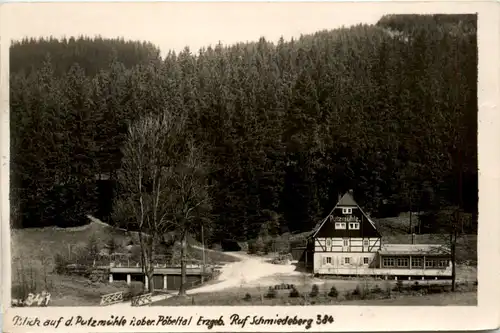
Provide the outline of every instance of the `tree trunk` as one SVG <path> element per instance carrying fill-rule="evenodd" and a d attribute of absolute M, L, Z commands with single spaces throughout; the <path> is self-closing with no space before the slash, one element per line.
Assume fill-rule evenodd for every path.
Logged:
<path fill-rule="evenodd" d="M 154 289 L 154 281 L 153 277 L 154 273 L 154 267 L 150 266 L 149 269 L 148 276 L 147 274 L 148 284 L 148 291 L 151 293 L 153 293 Z"/>
<path fill-rule="evenodd" d="M 152 293 L 154 289 L 153 278 L 154 269 L 153 264 L 153 254 L 154 240 L 147 237 L 144 239 L 142 235 L 142 231 L 140 231 L 139 236 L 141 247 L 141 251 L 142 271 L 148 283 L 148 287 L 147 290 Z"/>
<path fill-rule="evenodd" d="M 186 259 L 185 261 L 187 242 L 186 237 L 186 233 L 183 233 L 183 235 L 181 241 L 181 284 L 179 290 L 179 295 L 183 296 L 186 295 L 185 285 L 186 283 Z"/>
<path fill-rule="evenodd" d="M 150 252 L 148 267 L 149 265 L 148 283 L 148 291 L 153 294 L 154 288 L 154 275 L 155 263 L 154 265 L 155 251 L 159 243 L 159 241 L 157 235 L 154 235 L 151 237 Z"/>

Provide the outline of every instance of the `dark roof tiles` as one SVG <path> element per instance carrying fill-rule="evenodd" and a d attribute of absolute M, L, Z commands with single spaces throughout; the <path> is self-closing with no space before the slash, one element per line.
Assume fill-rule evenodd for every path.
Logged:
<path fill-rule="evenodd" d="M 352 193 L 346 192 L 337 204 L 337 207 L 348 206 L 354 207 L 358 206 L 353 197 L 351 194 Z"/>

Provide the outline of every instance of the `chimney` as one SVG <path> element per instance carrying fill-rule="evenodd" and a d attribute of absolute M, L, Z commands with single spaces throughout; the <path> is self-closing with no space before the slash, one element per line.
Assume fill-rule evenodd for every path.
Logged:
<path fill-rule="evenodd" d="M 351 196 L 353 196 L 353 190 L 351 189 L 348 191 Z"/>
<path fill-rule="evenodd" d="M 338 193 L 338 203 L 340 201 L 342 196 L 340 195 L 342 194 Z"/>

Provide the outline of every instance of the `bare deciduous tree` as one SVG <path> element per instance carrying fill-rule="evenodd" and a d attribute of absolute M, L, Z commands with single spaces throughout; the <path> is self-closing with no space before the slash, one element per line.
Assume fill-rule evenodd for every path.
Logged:
<path fill-rule="evenodd" d="M 202 154 L 184 134 L 185 116 L 166 112 L 159 116 L 149 115 L 138 120 L 130 126 L 127 140 L 124 146 L 122 168 L 119 175 L 119 181 L 124 193 L 116 204 L 116 209 L 133 214 L 134 219 L 125 218 L 138 231 L 143 271 L 148 280 L 149 291 L 154 291 L 154 283 L 153 279 L 155 250 L 160 243 L 164 234 L 174 230 L 181 242 L 181 263 L 182 281 L 179 293 L 185 295 L 187 234 L 204 222 L 201 212 L 206 210 L 208 202 L 208 194 Z"/>
<path fill-rule="evenodd" d="M 181 285 L 179 291 L 180 296 L 185 294 L 186 274 L 186 263 L 187 235 L 190 233 L 197 233 L 201 228 L 202 224 L 207 223 L 206 214 L 210 209 L 210 201 L 206 174 L 207 168 L 203 160 L 203 155 L 194 146 L 192 142 L 187 144 L 187 152 L 185 160 L 178 167 L 176 171 L 173 175 L 173 179 L 171 197 L 172 216 L 174 224 L 181 241 Z"/>
<path fill-rule="evenodd" d="M 453 292 L 456 288 L 456 277 L 457 255 L 457 245 L 462 236 L 464 236 L 460 229 L 463 224 L 467 222 L 469 217 L 462 211 L 464 210 L 457 206 L 448 206 L 441 210 L 438 214 L 436 222 L 437 223 L 442 226 L 437 237 L 442 240 L 443 244 L 435 249 L 449 254 L 452 268 L 451 285 Z"/>
<path fill-rule="evenodd" d="M 141 251 L 141 260 L 143 271 L 149 283 L 149 290 L 154 291 L 153 273 L 154 269 L 153 264 L 154 251 L 163 234 L 172 228 L 172 222 L 169 217 L 169 182 L 173 171 L 182 152 L 182 133 L 184 125 L 184 117 L 166 112 L 159 116 L 149 115 L 139 119 L 129 127 L 128 136 L 123 149 L 122 167 L 118 175 L 119 183 L 124 193 L 115 205 L 126 214 L 127 212 L 132 213 L 134 218 L 124 216 L 125 222 L 133 229 L 137 229 Z"/>

